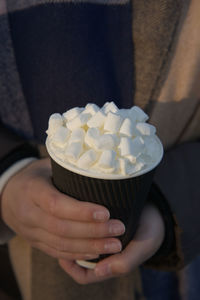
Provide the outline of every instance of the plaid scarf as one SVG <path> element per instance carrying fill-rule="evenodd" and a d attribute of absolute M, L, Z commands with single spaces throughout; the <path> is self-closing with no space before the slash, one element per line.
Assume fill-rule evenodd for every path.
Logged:
<path fill-rule="evenodd" d="M 113 86 L 111 93 L 116 90 L 116 86 L 120 85 L 118 93 L 121 97 L 123 104 L 128 99 L 129 103 L 134 103 L 145 109 L 148 113 L 152 113 L 158 101 L 158 96 L 169 72 L 174 50 L 177 44 L 177 31 L 183 10 L 183 3 L 187 6 L 190 0 L 154 0 L 156 1 L 136 0 L 131 1 L 125 0 L 82 0 L 78 1 L 62 0 L 57 0 L 53 1 L 49 0 L 2 0 L 0 3 L 0 93 L 1 97 L 0 102 L 0 120 L 5 124 L 28 138 L 34 137 L 33 123 L 28 108 L 26 96 L 22 87 L 22 79 L 19 73 L 18 66 L 16 62 L 16 49 L 14 49 L 14 42 L 10 20 L 10 16 L 39 7 L 39 6 L 47 8 L 51 5 L 65 5 L 69 7 L 80 8 L 97 5 L 119 11 L 125 8 L 126 12 L 120 20 L 124 21 L 119 25 L 128 24 L 125 28 L 121 35 L 117 35 L 113 28 L 110 32 L 106 26 L 104 33 L 109 35 L 109 39 L 113 42 L 108 45 L 112 50 L 108 60 L 108 67 L 114 65 L 114 76 L 117 84 Z M 176 129 L 182 132 L 183 123 L 179 128 L 173 125 L 174 132 L 169 132 L 172 137 L 174 133 L 175 138 L 171 143 L 175 140 L 180 132 L 175 136 Z M 169 112 L 175 111 L 183 112 L 178 108 L 179 104 L 173 106 L 173 110 L 169 104 Z M 187 99 L 182 104 L 184 112 L 189 112 Z M 188 122 L 183 130 L 187 127 L 193 116 L 192 113 L 188 113 Z M 167 111 L 164 104 L 164 110 L 157 110 L 158 114 L 164 119 L 160 112 Z M 132 17 L 131 22 L 127 23 L 129 21 L 123 18 L 128 15 Z M 163 131 L 165 134 L 166 122 L 163 121 Z M 195 107 L 195 100 L 192 105 L 192 98 L 190 108 Z M 128 50 L 115 52 L 118 46 L 121 50 Z M 129 27 L 132 35 L 130 35 L 127 29 Z M 97 83 L 96 87 L 100 90 L 100 85 Z M 169 122 L 173 119 L 169 117 Z M 159 119 L 158 124 L 162 123 Z M 179 119 L 177 123 L 181 123 Z"/>
<path fill-rule="evenodd" d="M 10 1 L 2 0 L 0 6 L 0 14 L 5 14 L 7 11 L 12 12 L 16 11 L 17 10 L 21 10 L 27 8 L 33 7 L 41 4 L 64 3 L 91 3 L 95 4 L 114 5 L 120 5 L 128 3 L 131 0 L 17 0 L 19 1 L 12 0 Z"/>
<path fill-rule="evenodd" d="M 0 93 L 1 97 L 0 118 L 3 123 L 29 138 L 34 136 L 33 127 L 28 110 L 20 75 L 16 63 L 16 55 L 13 43 L 12 31 L 9 16 L 23 11 L 40 6 L 47 7 L 51 5 L 66 5 L 77 8 L 99 5 L 102 7 L 112 7 L 113 11 L 120 10 L 125 8 L 126 13 L 120 15 L 119 21 L 114 19 L 115 24 L 126 24 L 123 30 L 118 36 L 114 29 L 104 32 L 111 41 L 110 47 L 119 48 L 116 59 L 110 59 L 110 64 L 115 64 L 115 70 L 117 70 L 115 77 L 118 77 L 118 84 L 123 89 L 118 93 L 122 99 L 122 105 L 129 103 L 128 105 L 135 103 L 145 109 L 150 113 L 152 107 L 152 101 L 155 102 L 168 68 L 170 49 L 173 41 L 180 15 L 180 0 L 166 0 L 152 1 L 148 3 L 144 0 L 137 1 L 119 0 L 79 0 L 75 1 L 69 0 L 9 0 L 0 2 L 0 34 L 1 38 L 0 47 L 0 70 L 5 70 L 0 72 Z M 132 14 L 132 22 L 127 16 Z M 114 14 L 110 13 L 109 18 L 113 18 Z M 132 30 L 132 34 L 129 34 L 128 30 Z M 153 38 L 154 48 L 151 44 Z M 117 94 L 113 93 L 113 99 Z M 128 52 L 123 50 L 128 48 Z M 124 89 L 131 91 L 128 93 Z"/>

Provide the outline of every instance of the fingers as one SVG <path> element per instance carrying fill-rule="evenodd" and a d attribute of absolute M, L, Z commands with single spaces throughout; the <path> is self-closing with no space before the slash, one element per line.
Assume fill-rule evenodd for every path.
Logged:
<path fill-rule="evenodd" d="M 164 224 L 161 216 L 158 210 L 154 207 L 150 205 L 146 205 L 145 209 L 143 211 L 140 222 L 140 225 L 134 239 L 129 244 L 122 252 L 111 256 L 99 262 L 96 266 L 94 270 L 86 270 L 83 268 L 77 267 L 73 262 L 60 260 L 60 264 L 63 269 L 78 282 L 84 284 L 105 280 L 110 278 L 117 277 L 127 274 L 152 256 L 159 248 L 162 242 L 164 235 Z"/>
<path fill-rule="evenodd" d="M 30 227 L 36 228 L 40 228 L 46 231 L 59 237 L 72 238 L 98 238 L 120 236 L 125 232 L 125 227 L 123 223 L 119 220 L 109 220 L 103 223 L 101 222 L 96 223 L 94 222 L 83 222 L 67 220 L 57 218 L 53 216 L 49 215 L 38 207 L 34 205 L 29 204 L 29 208 L 26 208 L 26 215 L 23 211 L 21 214 L 16 215 L 17 219 L 22 214 L 25 215 L 23 222 Z"/>
<path fill-rule="evenodd" d="M 110 220 L 105 223 L 93 223 L 69 221 L 61 220 L 51 216 L 49 216 L 38 207 L 31 207 L 32 214 L 27 214 L 26 219 L 27 217 L 26 223 L 30 226 L 25 226 L 21 225 L 20 232 L 27 240 L 31 240 L 35 243 L 42 243 L 60 252 L 81 253 L 101 254 L 121 252 L 121 242 L 112 236 L 124 232 L 124 226 L 119 220 Z"/>
<path fill-rule="evenodd" d="M 77 265 L 76 262 L 67 260 L 60 259 L 59 262 L 60 266 L 77 282 L 81 284 L 85 284 L 103 281 L 114 277 L 119 277 L 120 275 L 124 275 L 128 273 L 132 270 L 132 266 L 130 262 L 124 253 L 123 252 L 119 254 L 116 254 L 99 262 L 96 266 L 94 270 L 90 270 L 85 268 L 83 268 Z"/>
<path fill-rule="evenodd" d="M 50 176 L 49 160 L 43 160 L 35 163 L 31 168 L 29 179 L 26 183 L 26 193 L 30 195 L 35 204 L 42 208 L 45 211 L 50 214 L 59 218 L 74 220 L 87 221 L 92 221 L 103 222 L 109 219 L 110 215 L 108 210 L 104 207 L 100 205 L 77 200 L 64 194 L 59 192 L 53 185 Z"/>
<path fill-rule="evenodd" d="M 102 278 L 102 280 L 108 279 L 108 278 L 112 277 L 116 277 L 127 274 L 132 270 L 134 269 L 146 260 L 147 258 L 144 253 L 144 249 L 142 244 L 135 243 L 134 241 L 131 241 L 125 250 L 118 254 L 111 256 L 108 258 L 103 260 L 96 266 L 95 271 L 96 276 Z"/>
<path fill-rule="evenodd" d="M 123 234 L 125 230 L 125 228 L 122 222 L 118 220 L 109 220 L 108 222 L 102 223 L 83 222 L 79 222 L 68 220 L 64 220 L 53 217 L 47 215 L 40 221 L 40 227 L 50 233 L 54 234 L 59 237 L 76 238 L 98 238 L 119 236 Z"/>
<path fill-rule="evenodd" d="M 137 232 L 134 238 L 124 250 L 120 253 L 109 257 L 102 261 L 96 266 L 95 270 L 95 274 L 103 279 L 114 277 L 126 274 L 137 267 L 143 263 L 153 255 L 154 255 L 161 245 L 164 235 L 164 224 L 161 216 L 158 210 L 154 207 L 150 205 L 147 205 L 144 210 L 141 217 L 140 225 Z"/>
<path fill-rule="evenodd" d="M 80 284 L 89 284 L 89 283 L 101 281 L 102 279 L 97 276 L 96 275 L 94 271 L 95 270 L 92 270 L 80 267 L 75 261 L 70 260 L 66 260 L 60 259 L 59 262 L 59 264 L 64 271 L 71 276 L 74 280 Z"/>
<path fill-rule="evenodd" d="M 50 256 L 54 258 L 60 259 L 71 260 L 75 260 L 79 259 L 88 260 L 95 259 L 99 257 L 99 255 L 95 254 L 74 253 L 63 252 L 50 247 L 47 245 L 41 242 L 33 242 L 32 241 L 31 246 L 40 250 Z"/>
<path fill-rule="evenodd" d="M 45 180 L 43 181 L 39 180 L 37 186 L 40 191 L 37 197 L 33 199 L 36 205 L 37 205 L 41 208 L 46 212 L 55 217 L 60 218 L 71 220 L 88 221 L 86 222 L 93 221 L 100 222 L 104 222 L 108 220 L 110 216 L 109 211 L 104 207 L 97 204 L 81 201 L 79 201 L 73 198 L 63 194 L 58 191 L 54 188 L 52 184 Z"/>
<path fill-rule="evenodd" d="M 98 254 L 116 253 L 120 251 L 121 251 L 121 242 L 117 239 L 113 238 L 91 239 L 78 239 L 62 238 L 47 232 L 41 229 L 32 229 L 32 233 L 30 229 L 29 229 L 25 235 L 28 235 L 33 241 L 37 243 L 37 242 L 41 243 L 42 242 L 46 245 L 56 250 L 61 252 L 78 253 L 85 253 Z"/>

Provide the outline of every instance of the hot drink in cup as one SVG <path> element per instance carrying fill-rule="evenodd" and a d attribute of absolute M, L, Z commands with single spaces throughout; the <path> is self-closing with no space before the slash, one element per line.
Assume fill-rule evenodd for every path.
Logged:
<path fill-rule="evenodd" d="M 123 248 L 129 243 L 137 229 L 140 216 L 145 204 L 149 190 L 151 186 L 155 169 L 161 160 L 163 155 L 163 149 L 162 144 L 156 134 L 156 130 L 154 126 L 147 123 L 148 116 L 138 107 L 134 106 L 129 109 L 118 109 L 116 105 L 112 102 L 107 102 L 101 109 L 95 104 L 89 103 L 83 108 L 76 107 L 69 110 L 62 115 L 55 113 L 50 118 L 47 133 L 46 147 L 51 158 L 53 179 L 54 185 L 62 192 L 79 200 L 96 203 L 107 207 L 110 213 L 111 219 L 120 219 L 124 224 L 126 228 L 125 232 L 120 238 Z M 85 262 L 79 261 L 80 264 L 85 266 Z M 106 256 L 103 254 L 100 259 Z"/>

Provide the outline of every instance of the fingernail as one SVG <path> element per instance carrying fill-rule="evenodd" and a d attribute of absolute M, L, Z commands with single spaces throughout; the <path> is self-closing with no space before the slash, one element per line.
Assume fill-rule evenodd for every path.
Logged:
<path fill-rule="evenodd" d="M 109 219 L 109 212 L 107 211 L 96 211 L 95 213 L 94 211 L 93 218 L 96 220 L 102 221 L 108 219 Z"/>
<path fill-rule="evenodd" d="M 109 228 L 109 232 L 110 234 L 119 235 L 124 233 L 125 231 L 125 226 L 122 224 L 111 224 Z"/>
<path fill-rule="evenodd" d="M 109 264 L 105 264 L 107 265 L 102 265 L 95 268 L 95 272 L 96 276 L 100 277 L 101 276 L 111 275 L 112 273 L 111 268 Z"/>
<path fill-rule="evenodd" d="M 122 248 L 121 243 L 119 241 L 117 242 L 118 241 L 114 242 L 106 243 L 104 246 L 104 250 L 105 248 L 106 252 L 111 253 L 120 252 Z"/>

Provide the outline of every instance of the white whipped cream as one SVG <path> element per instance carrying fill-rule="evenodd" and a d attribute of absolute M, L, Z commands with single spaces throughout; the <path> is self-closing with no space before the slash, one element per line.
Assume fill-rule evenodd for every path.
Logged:
<path fill-rule="evenodd" d="M 163 153 L 162 145 L 156 134 L 156 127 L 147 123 L 148 117 L 145 112 L 135 105 L 129 109 L 119 109 L 114 102 L 106 102 L 101 109 L 96 104 L 90 103 L 83 108 L 77 107 L 70 109 L 61 115 L 57 113 L 50 116 L 49 121 L 49 126 L 47 132 L 48 136 L 46 144 L 49 155 L 61 165 L 84 175 L 99 177 L 112 176 L 117 178 L 132 176 L 139 173 L 142 174 L 154 168 L 161 160 Z"/>

